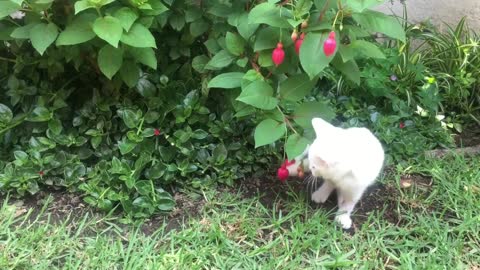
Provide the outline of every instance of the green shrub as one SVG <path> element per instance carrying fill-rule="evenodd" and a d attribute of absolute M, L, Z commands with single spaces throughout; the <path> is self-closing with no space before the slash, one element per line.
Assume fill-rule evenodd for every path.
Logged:
<path fill-rule="evenodd" d="M 462 18 L 455 27 L 447 25 L 447 29 L 442 32 L 435 28 L 429 27 L 423 31 L 420 38 L 425 42 L 420 49 L 424 56 L 426 68 L 433 74 L 439 83 L 440 91 L 443 99 L 442 103 L 445 111 L 453 114 L 458 113 L 462 116 L 469 116 L 480 124 L 479 116 L 480 112 L 480 85 L 479 81 L 480 73 L 480 36 L 474 31 L 469 28 L 464 18 Z"/>
<path fill-rule="evenodd" d="M 441 126 L 435 119 L 438 101 L 428 99 L 435 96 L 437 83 L 425 78 L 420 64 L 414 61 L 404 66 L 405 74 L 398 73 L 400 85 L 388 80 L 401 63 L 407 41 L 404 28 L 398 19 L 369 9 L 379 4 L 377 0 L 358 1 L 354 0 L 240 1 L 218 0 L 204 1 L 150 0 L 146 1 L 75 0 L 0 0 L 0 61 L 0 137 L 3 150 L 0 154 L 0 190 L 34 194 L 43 186 L 63 187 L 85 193 L 85 202 L 106 210 L 119 206 L 131 217 L 143 217 L 174 207 L 170 191 L 178 187 L 199 188 L 218 183 L 232 184 L 233 180 L 264 173 L 280 158 L 282 147 L 288 159 L 298 155 L 312 139 L 311 118 L 317 116 L 330 120 L 336 118 L 347 125 L 360 124 L 373 127 L 386 144 L 398 144 L 391 153 L 394 160 L 410 157 L 421 151 L 420 147 L 432 147 L 435 137 L 427 131 Z M 407 142 L 397 130 L 401 121 L 416 123 Z M 280 41 L 285 53 L 285 60 L 277 66 L 273 63 L 272 52 Z M 290 35 L 294 32 L 306 34 L 298 54 Z M 392 45 L 387 49 L 375 40 L 374 32 L 383 33 Z M 425 103 L 428 117 L 422 120 L 415 112 L 416 105 Z M 328 38 L 328 44 L 336 43 L 333 54 L 326 56 L 323 46 Z M 412 85 L 417 89 L 418 97 L 409 92 Z"/>

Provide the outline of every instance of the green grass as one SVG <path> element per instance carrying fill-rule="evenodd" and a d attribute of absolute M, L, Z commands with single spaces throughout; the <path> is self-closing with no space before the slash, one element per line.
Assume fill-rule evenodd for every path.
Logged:
<path fill-rule="evenodd" d="M 0 269 L 330 269 L 334 268 L 349 269 L 478 269 L 480 265 L 480 158 L 469 159 L 454 157 L 441 160 L 424 161 L 406 168 L 398 167 L 395 173 L 380 180 L 396 192 L 387 195 L 388 201 L 380 202 L 378 210 L 370 212 L 364 222 L 353 235 L 344 232 L 332 222 L 332 210 L 323 208 L 314 210 L 305 202 L 305 198 L 292 190 L 288 191 L 288 196 L 276 200 L 271 207 L 264 207 L 257 198 L 242 198 L 241 194 L 234 195 L 212 191 L 205 193 L 206 203 L 198 217 L 187 219 L 182 228 L 167 232 L 164 225 L 152 235 L 145 235 L 134 227 L 121 228 L 116 225 L 113 218 L 88 216 L 76 221 L 67 220 L 58 224 L 48 220 L 48 213 L 41 214 L 38 219 L 32 220 L 28 213 L 15 218 L 15 207 L 5 202 L 0 212 Z M 432 186 L 414 185 L 408 188 L 401 188 L 398 184 L 401 175 L 406 173 L 421 174 L 432 177 Z M 398 225 L 386 219 L 383 215 L 396 217 Z M 354 222 L 359 220 L 359 216 L 354 216 Z"/>

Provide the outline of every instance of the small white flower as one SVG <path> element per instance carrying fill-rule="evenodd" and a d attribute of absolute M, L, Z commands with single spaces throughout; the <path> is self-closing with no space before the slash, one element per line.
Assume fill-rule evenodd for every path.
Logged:
<path fill-rule="evenodd" d="M 21 11 L 16 11 L 9 15 L 12 19 L 22 19 L 25 15 L 25 13 Z"/>

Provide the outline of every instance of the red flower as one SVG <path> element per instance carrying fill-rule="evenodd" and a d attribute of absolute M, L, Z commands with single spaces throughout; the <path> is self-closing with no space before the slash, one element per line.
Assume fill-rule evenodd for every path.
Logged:
<path fill-rule="evenodd" d="M 300 38 L 295 41 L 295 50 L 298 55 L 300 51 L 300 49 L 301 47 L 305 37 L 305 33 L 302 33 L 300 37 Z"/>
<path fill-rule="evenodd" d="M 282 183 L 284 183 L 285 182 L 289 175 L 289 171 L 285 168 L 283 166 L 277 170 L 277 176 Z"/>
<path fill-rule="evenodd" d="M 405 128 L 405 124 L 402 122 L 400 122 L 399 127 L 401 129 Z"/>
<path fill-rule="evenodd" d="M 37 173 L 41 176 L 44 176 L 44 171 L 40 171 Z"/>
<path fill-rule="evenodd" d="M 158 129 L 154 129 L 154 136 L 159 136 L 160 134 L 160 130 Z"/>
<path fill-rule="evenodd" d="M 325 40 L 323 48 L 324 52 L 324 53 L 327 57 L 331 56 L 335 52 L 337 44 L 336 43 L 335 36 L 335 32 L 333 31 L 331 32 L 330 32 L 327 40 Z"/>
<path fill-rule="evenodd" d="M 272 55 L 272 60 L 277 67 L 283 62 L 285 57 L 285 53 L 283 49 L 283 45 L 280 41 L 277 45 L 276 49 L 273 50 Z"/>

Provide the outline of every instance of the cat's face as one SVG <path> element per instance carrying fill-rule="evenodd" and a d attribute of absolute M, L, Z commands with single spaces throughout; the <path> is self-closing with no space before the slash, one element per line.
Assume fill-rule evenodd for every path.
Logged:
<path fill-rule="evenodd" d="M 315 143 L 313 143 L 309 150 L 308 157 L 309 168 L 311 173 L 314 177 L 320 177 L 324 176 L 324 172 L 329 168 L 328 163 L 319 157 L 317 149 Z"/>
<path fill-rule="evenodd" d="M 316 138 L 310 147 L 308 152 L 309 168 L 313 176 L 318 177 L 324 176 L 329 168 L 329 164 L 328 160 L 334 157 L 335 152 L 336 134 L 336 127 L 335 127 L 321 118 L 313 118 L 312 121 L 312 125 L 314 129 L 316 134 Z"/>

